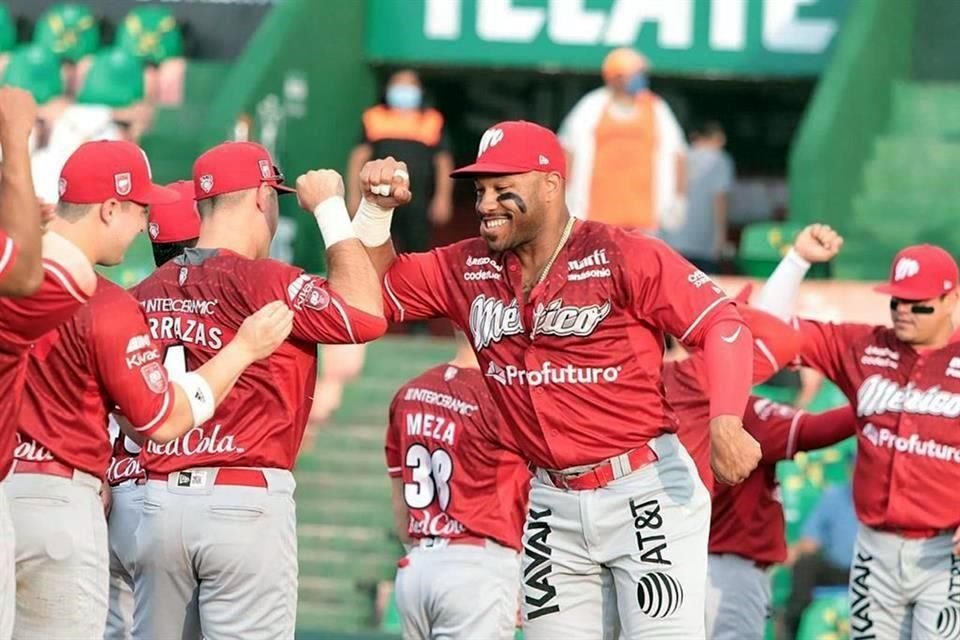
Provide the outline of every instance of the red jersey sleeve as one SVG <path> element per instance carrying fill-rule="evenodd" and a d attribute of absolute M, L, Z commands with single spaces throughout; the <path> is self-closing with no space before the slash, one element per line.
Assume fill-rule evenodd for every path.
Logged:
<path fill-rule="evenodd" d="M 626 263 L 629 296 L 634 310 L 640 320 L 650 322 L 665 332 L 675 336 L 688 345 L 701 346 L 706 334 L 707 319 L 719 310 L 733 303 L 711 279 L 659 240 L 638 236 L 633 239 L 637 246 L 626 246 L 623 253 Z"/>
<path fill-rule="evenodd" d="M 744 427 L 748 433 L 756 439 L 761 446 L 762 456 L 761 464 L 773 464 L 779 461 L 791 459 L 797 451 L 797 439 L 799 423 L 805 413 L 791 406 L 779 403 L 757 396 L 751 396 L 744 417 Z"/>
<path fill-rule="evenodd" d="M 400 422 L 400 418 L 396 410 L 396 402 L 403 390 L 401 390 L 391 403 L 389 410 L 388 424 L 386 434 L 385 453 L 388 475 L 395 478 L 402 476 L 401 430 L 403 426 Z"/>
<path fill-rule="evenodd" d="M 43 278 L 40 288 L 31 296 L 19 298 L 0 297 L 0 328 L 6 341 L 22 345 L 32 343 L 46 333 L 56 328 L 72 317 L 78 308 L 89 300 L 90 296 L 76 282 L 66 267 L 50 259 L 43 259 Z"/>
<path fill-rule="evenodd" d="M 345 344 L 369 341 L 368 331 L 362 318 L 357 317 L 367 315 L 350 308 L 339 295 L 332 291 L 324 278 L 306 273 L 301 269 L 276 261 L 270 260 L 252 263 L 259 272 L 251 282 L 256 284 L 251 292 L 251 299 L 255 301 L 250 313 L 275 300 L 286 300 L 294 312 L 293 336 L 308 342 L 328 344 Z"/>
<path fill-rule="evenodd" d="M 134 429 L 148 437 L 168 418 L 173 408 L 174 394 L 163 365 L 160 349 L 152 340 L 143 311 L 129 293 L 119 290 L 93 309 L 91 355 L 107 393 Z"/>
<path fill-rule="evenodd" d="M 446 264 L 453 254 L 448 248 L 439 248 L 426 253 L 405 254 L 398 256 L 384 277 L 383 283 L 385 315 L 389 321 L 399 322 L 448 316 L 449 301 L 448 288 L 444 280 L 444 273 L 450 269 Z"/>
<path fill-rule="evenodd" d="M 796 441 L 796 451 L 809 451 L 831 446 L 856 434 L 858 424 L 854 411 L 850 406 L 846 405 L 826 412 L 814 414 L 803 414 L 798 425 Z"/>
<path fill-rule="evenodd" d="M 818 370 L 831 380 L 839 383 L 838 377 L 842 375 L 844 358 L 848 352 L 850 343 L 859 338 L 872 332 L 875 328 L 871 325 L 848 323 L 832 323 L 809 320 L 794 319 L 794 325 L 803 337 L 800 359 L 801 364 Z"/>
<path fill-rule="evenodd" d="M 740 312 L 750 329 L 754 339 L 754 357 L 753 380 L 754 384 L 759 384 L 771 377 L 781 369 L 789 365 L 797 356 L 803 345 L 803 336 L 799 331 L 771 315 L 749 307 L 743 307 Z"/>
<path fill-rule="evenodd" d="M 18 249 L 12 238 L 7 235 L 4 231 L 0 230 L 0 279 L 6 276 L 7 273 L 14 264 L 18 254 Z"/>

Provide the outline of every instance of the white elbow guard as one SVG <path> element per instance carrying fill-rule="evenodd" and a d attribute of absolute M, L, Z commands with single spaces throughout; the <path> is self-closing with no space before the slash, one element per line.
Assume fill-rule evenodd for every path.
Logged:
<path fill-rule="evenodd" d="M 341 241 L 357 237 L 355 233 L 343 198 L 339 196 L 332 196 L 317 205 L 313 212 L 326 247 L 329 248 Z"/>
<path fill-rule="evenodd" d="M 171 381 L 180 386 L 188 400 L 193 417 L 193 426 L 197 427 L 209 420 L 214 414 L 216 406 L 214 394 L 208 382 L 200 374 L 193 372 L 188 372 L 171 377 Z"/>
<path fill-rule="evenodd" d="M 352 224 L 356 236 L 365 247 L 377 247 L 386 243 L 390 238 L 390 231 L 394 209 L 386 209 L 362 199 Z"/>

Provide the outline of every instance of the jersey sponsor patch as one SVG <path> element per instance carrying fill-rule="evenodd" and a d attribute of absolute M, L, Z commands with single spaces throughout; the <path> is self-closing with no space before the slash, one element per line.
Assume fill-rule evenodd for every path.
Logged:
<path fill-rule="evenodd" d="M 960 448 L 940 442 L 932 438 L 923 438 L 915 433 L 909 436 L 902 436 L 886 428 L 878 428 L 871 423 L 867 423 L 862 430 L 863 437 L 871 444 L 876 447 L 894 450 L 898 452 L 925 457 L 932 459 L 960 464 Z"/>
<path fill-rule="evenodd" d="M 589 384 L 612 383 L 618 381 L 622 367 L 576 367 L 570 364 L 563 366 L 557 366 L 546 360 L 539 369 L 533 370 L 522 369 L 513 365 L 501 366 L 494 362 L 490 362 L 485 373 L 486 377 L 490 378 L 505 386 L 516 384 L 537 387 L 544 385 Z"/>
<path fill-rule="evenodd" d="M 53 461 L 54 457 L 46 448 L 28 436 L 23 436 L 19 433 L 16 434 L 17 443 L 14 450 L 14 459 L 22 461 L 39 462 Z"/>
<path fill-rule="evenodd" d="M 151 347 L 151 337 L 147 334 L 143 334 L 132 337 L 128 342 L 126 349 L 126 353 L 129 354 Z"/>
<path fill-rule="evenodd" d="M 639 609 L 646 616 L 657 619 L 661 619 L 670 617 L 677 613 L 683 603 L 684 593 L 681 583 L 672 575 L 657 571 L 644 573 L 638 581 L 637 598 Z"/>
<path fill-rule="evenodd" d="M 560 608 L 557 598 L 557 589 L 550 582 L 549 577 L 552 572 L 551 551 L 548 539 L 553 531 L 547 519 L 553 514 L 549 508 L 539 511 L 530 509 L 526 525 L 526 533 L 524 541 L 524 552 L 528 561 L 523 570 L 525 604 L 529 607 L 525 616 L 528 621 L 559 612 Z"/>
<path fill-rule="evenodd" d="M 166 392 L 167 388 L 167 378 L 160 362 L 152 362 L 141 368 L 141 374 L 149 389 L 156 394 L 162 394 Z"/>
<path fill-rule="evenodd" d="M 159 351 L 155 348 L 147 350 L 142 350 L 126 356 L 125 361 L 128 369 L 140 368 L 146 365 L 160 360 L 160 356 Z"/>

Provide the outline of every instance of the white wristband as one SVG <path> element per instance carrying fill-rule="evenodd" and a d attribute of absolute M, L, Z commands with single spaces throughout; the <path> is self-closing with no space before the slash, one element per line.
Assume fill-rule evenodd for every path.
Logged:
<path fill-rule="evenodd" d="M 811 263 L 800 255 L 792 246 L 786 254 L 785 258 L 793 261 L 802 268 L 807 270 L 811 267 Z"/>
<path fill-rule="evenodd" d="M 213 417 L 216 407 L 215 396 L 208 382 L 200 374 L 193 372 L 186 372 L 171 377 L 171 381 L 181 387 L 190 405 L 193 418 L 193 427 L 198 427 Z"/>
<path fill-rule="evenodd" d="M 377 247 L 386 243 L 390 238 L 390 231 L 393 213 L 394 209 L 386 209 L 362 199 L 353 221 L 353 229 L 357 237 L 365 247 Z"/>
<path fill-rule="evenodd" d="M 326 248 L 330 248 L 340 241 L 357 237 L 352 226 L 343 196 L 331 196 L 316 206 L 313 212 L 325 244 Z"/>

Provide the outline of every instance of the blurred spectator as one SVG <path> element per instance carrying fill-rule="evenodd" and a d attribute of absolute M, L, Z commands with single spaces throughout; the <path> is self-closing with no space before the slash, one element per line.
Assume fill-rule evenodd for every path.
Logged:
<path fill-rule="evenodd" d="M 707 122 L 694 132 L 692 148 L 687 157 L 686 171 L 687 177 L 687 207 L 686 218 L 678 228 L 663 231 L 662 238 L 697 267 L 708 273 L 719 273 L 721 260 L 727 240 L 729 194 L 734 181 L 734 162 L 724 149 L 726 142 L 725 132 L 718 122 Z"/>
<path fill-rule="evenodd" d="M 685 169 L 684 157 L 686 149 L 683 133 L 668 105 L 649 88 L 647 59 L 635 51 L 623 48 L 612 51 L 604 60 L 602 71 L 605 86 L 588 93 L 574 107 L 561 126 L 560 138 L 568 154 L 568 202 L 573 216 L 652 232 L 663 226 L 671 229 L 683 218 L 686 206 Z"/>
<path fill-rule="evenodd" d="M 795 637 L 804 611 L 811 602 L 814 588 L 824 586 L 847 586 L 854 549 L 858 525 L 854 510 L 852 490 L 852 482 L 843 484 L 827 488 L 806 521 L 801 538 L 789 551 L 786 564 L 792 567 L 792 590 L 786 606 L 785 621 L 789 639 Z"/>
<path fill-rule="evenodd" d="M 453 168 L 453 161 L 445 134 L 444 118 L 438 111 L 424 106 L 423 88 L 417 74 L 409 69 L 397 71 L 390 76 L 385 93 L 386 103 L 368 109 L 363 115 L 363 141 L 351 152 L 348 168 L 348 203 L 351 211 L 355 211 L 361 199 L 359 174 L 364 163 L 373 158 L 392 156 L 407 163 L 414 200 L 393 218 L 392 237 L 401 252 L 416 252 L 428 250 L 430 242 L 430 224 L 441 226 L 449 222 L 453 211 L 453 181 L 448 177 Z"/>

